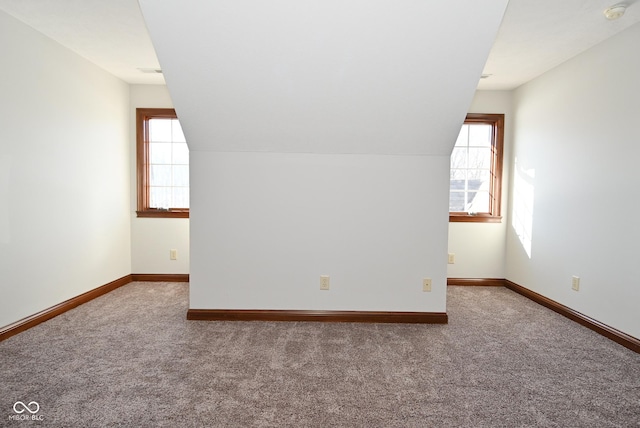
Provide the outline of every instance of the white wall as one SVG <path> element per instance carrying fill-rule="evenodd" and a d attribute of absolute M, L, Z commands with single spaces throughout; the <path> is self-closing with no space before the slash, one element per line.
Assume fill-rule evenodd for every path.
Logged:
<path fill-rule="evenodd" d="M 191 150 L 191 308 L 373 310 L 442 312 L 446 310 L 447 201 L 449 156 L 508 1 L 502 0 L 480 5 L 471 0 L 444 5 L 436 0 L 390 2 L 383 0 L 303 2 L 296 0 L 264 2 L 182 1 L 144 1 L 140 4 Z M 331 291 L 319 291 L 319 276 L 327 273 L 332 279 Z M 433 293 L 422 293 L 422 277 L 433 278 Z M 453 26 L 440 18 L 443 12 L 455 12 L 457 25 Z"/>
<path fill-rule="evenodd" d="M 469 113 L 505 113 L 504 166 L 502 192 L 503 200 L 502 205 L 503 223 L 449 223 L 449 252 L 456 253 L 456 264 L 448 266 L 447 276 L 458 278 L 505 278 L 505 268 L 506 225 L 508 224 L 508 209 L 507 205 L 512 123 L 511 107 L 513 91 L 476 91 Z M 132 268 L 134 273 L 189 273 L 189 219 L 169 219 L 137 218 L 135 214 L 136 201 L 135 162 L 135 109 L 140 107 L 169 108 L 173 107 L 169 93 L 165 85 L 130 85 L 131 103 L 131 132 L 132 216 Z M 169 260 L 168 251 L 171 247 L 178 249 L 179 257 L 177 261 Z"/>
<path fill-rule="evenodd" d="M 373 310 L 445 312 L 447 196 L 448 157 L 422 156 L 338 155 L 263 153 L 226 153 L 198 152 L 192 159 L 193 171 L 210 171 L 206 178 L 192 181 L 192 230 L 191 245 L 207 251 L 192 251 L 191 308 Z M 331 275 L 331 291 L 319 290 L 319 275 Z M 433 278 L 433 293 L 422 292 L 422 277 Z"/>
<path fill-rule="evenodd" d="M 518 196 L 512 196 L 512 206 L 518 210 L 522 230 L 531 236 L 530 257 L 510 223 L 508 230 L 506 278 L 640 339 L 640 319 L 638 312 L 640 285 L 635 267 L 640 239 L 640 228 L 635 218 L 640 209 L 640 178 L 637 165 L 640 155 L 638 124 L 640 117 L 640 57 L 637 53 L 640 39 L 640 23 L 618 35 L 587 51 L 518 89 L 515 94 L 514 155 L 517 165 L 513 173 L 518 182 L 512 190 L 515 195 L 527 194 L 526 189 L 532 190 L 533 200 L 518 202 Z M 571 290 L 571 275 L 581 277 L 581 287 L 579 293 Z M 533 216 L 522 213 L 532 209 Z"/>
<path fill-rule="evenodd" d="M 476 91 L 469 113 L 492 113 L 505 115 L 504 140 L 504 154 L 502 182 L 501 223 L 477 223 L 453 222 L 449 223 L 449 236 L 448 244 L 449 252 L 455 254 L 455 264 L 448 265 L 447 276 L 451 278 L 505 278 L 505 266 L 506 232 L 509 219 L 508 200 L 511 150 L 512 140 L 512 103 L 513 91 Z"/>
<path fill-rule="evenodd" d="M 172 100 L 165 85 L 130 85 L 130 116 L 131 124 L 130 128 L 131 180 L 131 228 L 132 250 L 132 273 L 143 274 L 189 274 L 189 219 L 175 218 L 138 218 L 135 211 L 137 206 L 136 161 L 136 108 L 173 108 Z M 169 254 L 171 249 L 176 249 L 178 255 L 177 260 L 170 260 Z"/>
<path fill-rule="evenodd" d="M 4 326 L 131 273 L 129 197 L 130 175 L 128 85 L 1 11 L 0 11 L 0 122 L 0 326 Z"/>

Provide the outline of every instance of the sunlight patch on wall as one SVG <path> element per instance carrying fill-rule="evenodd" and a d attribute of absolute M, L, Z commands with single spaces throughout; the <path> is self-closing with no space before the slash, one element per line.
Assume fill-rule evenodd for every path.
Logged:
<path fill-rule="evenodd" d="M 532 235 L 533 217 L 534 195 L 534 187 L 535 169 L 524 169 L 519 163 L 517 157 L 515 162 L 513 207 L 512 214 L 512 226 L 529 258 L 532 256 Z"/>

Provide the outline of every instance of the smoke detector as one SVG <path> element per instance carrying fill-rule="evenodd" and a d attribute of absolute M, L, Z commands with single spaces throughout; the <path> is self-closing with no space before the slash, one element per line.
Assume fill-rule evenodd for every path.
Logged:
<path fill-rule="evenodd" d="M 619 18 L 623 16 L 626 10 L 627 5 L 623 4 L 618 4 L 613 6 L 612 6 L 603 11 L 604 16 L 609 20 L 614 20 Z"/>

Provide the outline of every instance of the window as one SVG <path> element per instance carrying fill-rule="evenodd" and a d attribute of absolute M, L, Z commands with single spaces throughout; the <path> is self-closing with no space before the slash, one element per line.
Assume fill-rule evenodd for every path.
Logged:
<path fill-rule="evenodd" d="M 450 196 L 449 209 L 451 222 L 501 222 L 500 210 L 503 146 L 504 114 L 468 114 L 451 154 L 450 183 Z"/>
<path fill-rule="evenodd" d="M 137 134 L 137 190 L 138 196 L 137 213 L 138 217 L 189 217 L 189 150 L 181 127 L 174 109 L 152 109 L 140 108 L 136 110 Z"/>

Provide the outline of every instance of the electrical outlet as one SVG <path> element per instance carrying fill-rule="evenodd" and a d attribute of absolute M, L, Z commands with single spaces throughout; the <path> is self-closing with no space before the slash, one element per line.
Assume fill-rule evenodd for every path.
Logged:
<path fill-rule="evenodd" d="M 455 254 L 453 253 L 448 253 L 448 264 L 455 264 Z"/>
<path fill-rule="evenodd" d="M 320 290 L 329 290 L 330 288 L 330 276 L 326 275 L 321 275 L 320 278 Z"/>
<path fill-rule="evenodd" d="M 177 249 L 171 249 L 170 252 L 170 260 L 177 260 Z"/>
<path fill-rule="evenodd" d="M 423 292 L 431 292 L 432 288 L 432 282 L 431 278 L 423 278 Z"/>
<path fill-rule="evenodd" d="M 572 289 L 575 291 L 579 291 L 580 285 L 580 278 L 577 276 L 572 276 Z"/>

